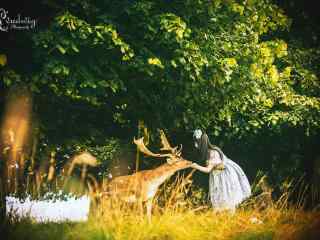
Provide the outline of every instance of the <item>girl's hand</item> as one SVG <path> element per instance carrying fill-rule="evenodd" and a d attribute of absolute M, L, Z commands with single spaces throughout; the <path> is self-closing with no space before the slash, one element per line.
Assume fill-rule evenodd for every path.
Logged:
<path fill-rule="evenodd" d="M 196 168 L 200 166 L 196 163 L 192 163 L 191 167 L 194 168 L 198 169 Z"/>
<path fill-rule="evenodd" d="M 203 167 L 196 163 L 192 163 L 191 167 L 205 173 L 210 173 L 212 169 L 212 166 Z"/>

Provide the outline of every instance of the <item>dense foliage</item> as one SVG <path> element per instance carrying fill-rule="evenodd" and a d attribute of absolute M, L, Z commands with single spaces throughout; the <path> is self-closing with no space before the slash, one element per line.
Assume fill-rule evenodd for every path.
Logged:
<path fill-rule="evenodd" d="M 105 139 L 112 136 L 125 136 L 129 140 L 136 133 L 138 120 L 144 120 L 149 129 L 164 128 L 169 132 L 189 137 L 189 132 L 196 127 L 206 129 L 210 136 L 214 136 L 234 154 L 241 154 L 252 159 L 249 166 L 243 161 L 244 168 L 251 168 L 254 173 L 258 166 L 265 169 L 279 171 L 279 175 L 288 175 L 288 165 L 295 171 L 301 164 L 305 148 L 311 145 L 320 128 L 319 69 L 319 48 L 305 45 L 299 38 L 290 38 L 291 21 L 280 7 L 269 0 L 225 1 L 218 0 L 210 1 L 194 0 L 178 1 L 128 1 L 70 1 L 47 1 L 43 3 L 54 15 L 47 25 L 38 28 L 36 32 L 26 33 L 23 39 L 27 38 L 32 47 L 31 68 L 23 71 L 9 65 L 3 66 L 1 75 L 6 87 L 24 83 L 33 91 L 35 102 L 35 116 L 39 121 L 40 134 L 48 144 L 64 144 L 69 141 L 75 141 L 75 145 L 90 141 L 89 145 L 104 144 Z M 276 167 L 281 166 L 283 174 Z"/>

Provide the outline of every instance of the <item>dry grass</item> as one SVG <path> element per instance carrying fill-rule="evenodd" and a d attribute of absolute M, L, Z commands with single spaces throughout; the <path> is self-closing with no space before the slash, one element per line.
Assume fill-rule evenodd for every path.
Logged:
<path fill-rule="evenodd" d="M 79 240 L 84 239 L 148 240 L 155 240 L 188 239 L 192 240 L 205 239 L 235 239 L 239 240 L 260 239 L 296 240 L 301 239 L 312 239 L 316 240 L 319 235 L 320 223 L 319 219 L 320 213 L 316 211 L 303 211 L 303 200 L 294 205 L 290 204 L 289 199 L 290 195 L 295 189 L 286 181 L 283 194 L 275 201 L 267 197 L 261 203 L 261 196 L 271 196 L 268 191 L 273 191 L 264 185 L 265 191 L 247 201 L 233 214 L 228 212 L 216 213 L 207 205 L 198 205 L 192 200 L 199 192 L 191 188 L 190 176 L 177 175 L 176 179 L 170 184 L 164 185 L 158 196 L 150 224 L 145 215 L 141 214 L 135 207 L 126 205 L 119 202 L 110 205 L 108 200 L 103 201 L 93 209 L 92 213 L 87 222 L 83 223 L 50 223 L 44 224 L 34 223 L 29 218 L 16 221 L 12 219 L 8 228 L 10 239 L 75 239 Z M 265 184 L 262 177 L 254 187 Z M 303 189 L 300 195 L 303 198 Z"/>
<path fill-rule="evenodd" d="M 295 209 L 280 210 L 275 208 L 270 208 L 261 212 L 254 210 L 238 210 L 235 214 L 225 213 L 216 214 L 211 210 L 207 210 L 200 212 L 195 212 L 191 209 L 180 211 L 166 210 L 161 213 L 158 210 L 153 216 L 152 223 L 148 223 L 146 217 L 142 216 L 131 210 L 115 209 L 105 209 L 103 214 L 99 213 L 91 216 L 86 223 L 65 223 L 57 224 L 53 223 L 43 224 L 35 224 L 28 220 L 20 221 L 10 226 L 10 239 L 96 239 L 138 240 L 175 239 L 179 240 L 190 239 L 244 239 L 303 239 L 304 234 L 311 234 L 316 231 L 309 226 L 315 225 L 314 220 L 319 217 L 319 213 L 313 212 L 306 212 Z M 257 219 L 262 221 L 262 223 L 257 223 L 252 220 Z"/>
<path fill-rule="evenodd" d="M 9 235 L 9 239 L 43 239 L 47 240 L 54 239 L 80 239 L 155 240 L 188 239 L 192 240 L 205 239 L 236 239 L 240 240 L 259 239 L 277 239 L 285 240 L 312 239 L 316 240 L 319 235 L 320 224 L 319 220 L 320 213 L 316 211 L 303 211 L 307 186 L 302 184 L 294 185 L 293 181 L 285 181 L 281 186 L 282 194 L 275 200 L 271 198 L 272 188 L 265 182 L 267 177 L 263 176 L 253 183 L 253 192 L 260 188 L 260 193 L 251 198 L 241 205 L 234 215 L 228 212 L 215 213 L 206 200 L 204 192 L 192 185 L 192 171 L 187 175 L 177 174 L 175 179 L 171 182 L 164 184 L 157 195 L 151 223 L 148 222 L 146 216 L 142 214 L 133 206 L 127 206 L 120 202 L 110 205 L 108 201 L 101 200 L 101 204 L 93 206 L 89 220 L 84 223 L 36 223 L 29 219 L 15 219 L 13 215 L 9 220 L 9 224 L 5 227 Z M 50 173 L 50 167 L 40 168 L 44 171 L 33 171 L 35 177 L 30 177 L 28 181 L 28 192 L 37 197 L 49 189 L 56 191 L 64 189 L 77 193 L 88 193 L 93 198 L 99 195 L 99 189 L 96 179 L 85 171 L 82 171 L 81 178 L 71 176 L 76 156 L 67 165 L 66 174 L 56 172 Z M 299 200 L 293 205 L 289 202 L 290 196 L 295 192 Z M 319 193 L 312 195 L 314 201 L 319 201 Z M 54 154 L 51 154 L 50 163 L 54 164 Z M 303 236 L 310 236 L 308 239 Z"/>

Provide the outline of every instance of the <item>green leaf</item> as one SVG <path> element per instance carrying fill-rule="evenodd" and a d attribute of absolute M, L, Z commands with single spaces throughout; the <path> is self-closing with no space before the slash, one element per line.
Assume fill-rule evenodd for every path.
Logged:
<path fill-rule="evenodd" d="M 77 48 L 75 44 L 72 44 L 71 46 L 74 51 L 78 53 L 79 53 L 79 49 Z"/>
<path fill-rule="evenodd" d="M 56 45 L 56 46 L 60 52 L 60 53 L 65 54 L 66 52 L 66 50 L 59 44 Z"/>

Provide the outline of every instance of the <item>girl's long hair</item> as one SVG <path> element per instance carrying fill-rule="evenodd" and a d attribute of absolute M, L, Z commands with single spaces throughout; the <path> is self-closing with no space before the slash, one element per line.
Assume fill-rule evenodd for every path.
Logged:
<path fill-rule="evenodd" d="M 205 133 L 203 133 L 200 139 L 195 139 L 199 147 L 198 147 L 200 154 L 200 161 L 204 163 L 209 157 L 209 150 L 217 150 L 219 153 L 221 158 L 222 156 L 222 151 L 216 145 L 212 144 L 211 143 L 207 134 Z"/>

